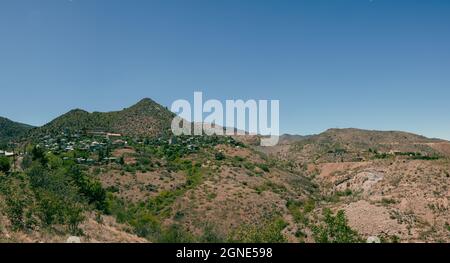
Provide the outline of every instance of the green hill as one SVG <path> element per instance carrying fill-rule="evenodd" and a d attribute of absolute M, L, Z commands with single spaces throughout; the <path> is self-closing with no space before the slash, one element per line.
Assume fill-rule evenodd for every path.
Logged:
<path fill-rule="evenodd" d="M 94 130 L 99 131 L 120 133 L 124 135 L 135 136 L 156 136 L 170 129 L 170 125 L 174 114 L 164 107 L 150 99 L 146 98 L 134 105 L 121 111 L 105 112 L 96 112 L 90 113 L 86 111 L 79 109 L 72 110 L 65 114 L 55 119 L 49 123 L 33 131 L 33 135 L 38 134 L 51 134 L 66 131 Z"/>
<path fill-rule="evenodd" d="M 33 128 L 32 126 L 12 121 L 6 118 L 0 117 L 0 143 L 5 143 L 9 141 L 14 140 L 20 137 L 26 133 L 29 130 Z"/>

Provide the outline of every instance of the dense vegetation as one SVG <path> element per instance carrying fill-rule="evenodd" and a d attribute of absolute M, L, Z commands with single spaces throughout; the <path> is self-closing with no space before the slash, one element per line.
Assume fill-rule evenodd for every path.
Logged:
<path fill-rule="evenodd" d="M 32 126 L 20 123 L 14 122 L 8 119 L 1 117 L 0 118 L 0 149 L 4 149 L 7 143 L 12 140 L 19 138 L 22 136 L 28 131 L 33 128 Z"/>
<path fill-rule="evenodd" d="M 94 210 L 94 209 L 102 212 L 107 212 L 106 201 L 106 193 L 99 182 L 89 176 L 73 163 L 65 164 L 54 156 L 49 160 L 48 156 L 41 150 L 35 147 L 28 157 L 32 162 L 24 163 L 23 172 L 13 172 L 0 177 L 0 188 L 4 201 L 4 210 L 11 223 L 14 230 L 19 230 L 30 231 L 41 228 L 47 229 L 58 228 L 62 228 L 73 234 L 80 234 L 79 225 L 84 219 L 84 212 Z"/>

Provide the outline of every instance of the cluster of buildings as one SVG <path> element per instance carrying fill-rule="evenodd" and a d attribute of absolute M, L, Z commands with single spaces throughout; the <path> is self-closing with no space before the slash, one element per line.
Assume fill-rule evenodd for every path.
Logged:
<path fill-rule="evenodd" d="M 87 132 L 86 135 L 81 135 L 81 133 L 75 133 L 71 134 L 62 132 L 61 134 L 55 136 L 47 135 L 41 138 L 39 145 L 50 151 L 57 153 L 75 151 L 73 150 L 92 151 L 96 151 L 104 149 L 112 145 L 115 146 L 123 146 L 127 145 L 127 141 L 122 140 L 122 135 L 120 134 L 101 132 Z"/>
<path fill-rule="evenodd" d="M 62 154 L 74 151 L 84 152 L 89 154 L 75 154 L 75 157 L 62 157 L 65 161 L 70 159 L 81 164 L 94 164 L 99 162 L 104 163 L 109 163 L 118 161 L 118 159 L 109 155 L 111 150 L 115 148 L 125 147 L 129 144 L 122 136 L 121 134 L 95 131 L 93 132 L 76 132 L 74 133 L 64 132 L 54 135 L 45 135 L 40 138 L 38 145 L 48 151 L 57 154 Z M 98 157 L 91 158 L 93 153 L 97 153 Z"/>

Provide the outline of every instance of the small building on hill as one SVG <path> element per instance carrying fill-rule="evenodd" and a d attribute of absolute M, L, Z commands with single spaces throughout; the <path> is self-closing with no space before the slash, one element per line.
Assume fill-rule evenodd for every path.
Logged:
<path fill-rule="evenodd" d="M 120 139 L 122 136 L 121 134 L 115 133 L 106 133 L 106 138 L 112 140 L 116 139 Z"/>
<path fill-rule="evenodd" d="M 13 152 L 11 152 L 0 150 L 0 156 L 10 157 L 14 157 L 16 154 Z"/>

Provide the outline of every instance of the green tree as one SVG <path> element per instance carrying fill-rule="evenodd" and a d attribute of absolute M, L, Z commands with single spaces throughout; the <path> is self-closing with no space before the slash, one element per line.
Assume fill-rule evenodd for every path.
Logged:
<path fill-rule="evenodd" d="M 103 151 L 101 150 L 99 151 L 98 152 L 98 156 L 97 160 L 98 162 L 102 162 L 105 157 L 106 157 Z"/>
<path fill-rule="evenodd" d="M 100 182 L 94 178 L 87 175 L 77 166 L 73 166 L 68 169 L 67 173 L 79 189 L 79 192 L 88 200 L 90 204 L 94 204 L 97 209 L 102 211 L 107 212 L 106 191 L 102 186 Z"/>
<path fill-rule="evenodd" d="M 24 170 L 25 170 L 31 167 L 32 165 L 32 156 L 28 155 L 30 154 L 25 154 L 22 160 L 21 164 L 21 168 Z"/>
<path fill-rule="evenodd" d="M 55 193 L 41 189 L 38 194 L 39 204 L 38 210 L 39 208 L 39 214 L 42 221 L 47 227 L 55 223 L 64 223 L 64 215 L 63 210 L 67 204 L 64 203 Z"/>
<path fill-rule="evenodd" d="M 69 231 L 74 235 L 80 235 L 79 224 L 84 221 L 85 218 L 83 214 L 83 209 L 80 205 L 74 204 L 72 205 L 66 206 L 65 210 L 65 214 L 67 222 L 69 227 Z"/>
<path fill-rule="evenodd" d="M 46 155 L 46 157 L 48 161 L 50 169 L 56 169 L 62 166 L 63 164 L 63 160 L 59 157 L 53 154 L 54 153 L 50 153 Z"/>
<path fill-rule="evenodd" d="M 40 147 L 38 146 L 34 146 L 31 152 L 33 162 L 34 161 L 38 161 L 44 166 L 46 166 L 48 162 L 47 158 L 46 157 L 45 151 Z"/>
<path fill-rule="evenodd" d="M 337 212 L 336 216 L 334 216 L 330 209 L 324 209 L 323 213 L 324 219 L 324 224 L 312 227 L 313 233 L 313 237 L 317 243 L 357 243 L 362 242 L 362 240 L 358 233 L 352 229 L 348 224 L 347 219 L 343 210 Z"/>
<path fill-rule="evenodd" d="M 268 220 L 259 224 L 253 224 L 243 225 L 236 230 L 231 233 L 229 237 L 229 242 L 236 243 L 285 243 L 286 240 L 282 232 L 286 227 L 287 223 L 281 218 L 273 218 L 270 220 Z"/>
<path fill-rule="evenodd" d="M 161 228 L 159 220 L 153 215 L 150 213 L 146 211 L 140 211 L 133 215 L 134 219 L 130 220 L 130 223 L 134 228 L 135 233 L 139 236 L 142 237 L 150 238 L 159 235 L 161 231 Z"/>
<path fill-rule="evenodd" d="M 10 161 L 7 157 L 0 157 L 0 171 L 6 173 L 10 170 L 11 166 Z"/>
<path fill-rule="evenodd" d="M 0 192 L 3 196 L 5 206 L 3 208 L 6 215 L 10 221 L 12 226 L 13 230 L 21 230 L 27 228 L 27 213 L 30 212 L 30 208 L 33 201 L 33 195 L 29 188 L 25 178 L 21 174 L 13 173 L 7 177 L 0 177 Z"/>

